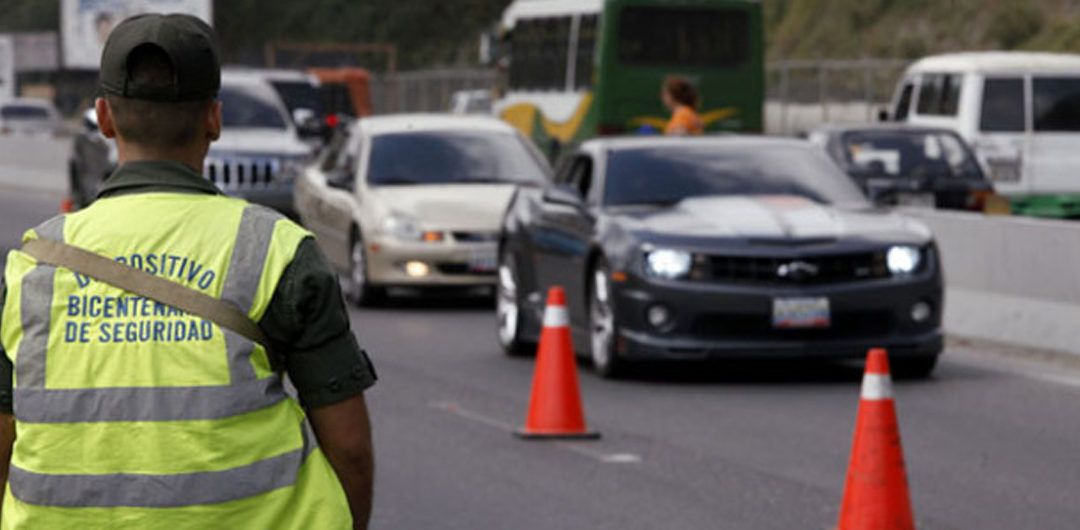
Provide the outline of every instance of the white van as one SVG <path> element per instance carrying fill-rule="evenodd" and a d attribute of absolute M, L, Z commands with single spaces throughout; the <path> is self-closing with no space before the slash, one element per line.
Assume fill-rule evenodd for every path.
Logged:
<path fill-rule="evenodd" d="M 972 52 L 927 57 L 912 64 L 900 80 L 893 100 L 891 116 L 894 121 L 951 128 L 971 144 L 998 192 L 1010 197 L 1015 213 L 1051 217 L 1080 217 L 1080 55 L 1064 54 L 1006 52 Z"/>

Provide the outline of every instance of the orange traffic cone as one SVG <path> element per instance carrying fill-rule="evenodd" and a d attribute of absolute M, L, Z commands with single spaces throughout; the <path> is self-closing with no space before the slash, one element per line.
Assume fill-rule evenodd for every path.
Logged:
<path fill-rule="evenodd" d="M 70 213 L 74 211 L 74 204 L 72 198 L 66 198 L 61 201 L 60 206 L 60 213 Z"/>
<path fill-rule="evenodd" d="M 550 288 L 544 316 L 542 331 L 537 353 L 529 409 L 524 429 L 516 432 L 517 436 L 529 439 L 560 438 L 573 438 L 594 439 L 599 438 L 599 433 L 587 431 L 577 377 L 576 361 L 572 345 L 564 289 L 558 286 Z"/>
<path fill-rule="evenodd" d="M 885 349 L 872 349 L 868 354 L 854 436 L 853 446 L 840 513 L 838 530 L 914 530 L 913 516 L 893 395 L 887 355 Z"/>

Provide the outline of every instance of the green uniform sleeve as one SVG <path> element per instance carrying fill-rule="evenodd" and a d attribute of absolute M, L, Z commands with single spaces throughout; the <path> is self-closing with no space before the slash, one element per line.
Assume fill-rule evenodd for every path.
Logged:
<path fill-rule="evenodd" d="M 365 352 L 359 346 L 352 332 L 337 277 L 316 246 L 314 239 L 306 238 L 301 243 L 292 262 L 286 269 L 259 325 L 270 340 L 275 351 L 284 358 L 285 371 L 296 388 L 302 405 L 309 408 L 326 406 L 360 394 L 375 383 L 376 377 L 373 365 Z"/>
<path fill-rule="evenodd" d="M 0 343 L 0 413 L 9 414 L 13 414 L 13 366 L 3 347 Z M 0 316 L 4 311 L 4 304 L 6 297 L 6 286 L 3 279 L 0 277 Z"/>

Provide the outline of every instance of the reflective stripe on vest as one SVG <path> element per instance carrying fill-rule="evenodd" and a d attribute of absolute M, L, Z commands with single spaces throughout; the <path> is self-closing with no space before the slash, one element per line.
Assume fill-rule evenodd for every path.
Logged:
<path fill-rule="evenodd" d="M 216 504 L 246 498 L 293 484 L 305 459 L 315 449 L 314 438 L 305 424 L 303 428 L 303 448 L 240 467 L 219 471 L 164 475 L 120 474 L 94 475 L 64 475 L 32 473 L 10 465 L 9 479 L 12 494 L 21 501 L 38 505 L 60 507 L 138 507 L 159 508 L 180 507 L 198 504 Z"/>
<path fill-rule="evenodd" d="M 222 329 L 225 339 L 231 383 L 227 386 L 45 389 L 45 374 L 55 267 L 40 265 L 24 277 L 22 293 L 22 312 L 24 340 L 15 364 L 17 385 L 14 391 L 15 414 L 18 420 L 37 423 L 56 423 L 110 421 L 163 421 L 217 419 L 253 411 L 274 404 L 286 398 L 278 376 L 258 380 L 249 359 L 254 343 L 231 331 Z M 235 246 L 225 278 L 222 297 L 246 312 L 250 311 L 263 269 L 252 265 L 265 263 L 278 214 L 253 206 L 244 210 L 237 233 Z M 35 230 L 40 237 L 63 241 L 63 217 L 59 217 Z"/>
<path fill-rule="evenodd" d="M 256 344 L 231 331 L 215 326 L 215 333 L 222 333 L 229 376 L 228 385 L 159 387 L 46 388 L 46 371 L 48 355 L 57 269 L 37 263 L 22 276 L 20 298 L 22 336 L 15 359 L 16 385 L 14 392 L 15 418 L 22 423 L 158 422 L 221 419 L 259 411 L 278 404 L 287 399 L 278 373 L 259 379 L 251 360 Z M 120 473 L 92 474 L 41 473 L 26 469 L 13 460 L 8 483 L 14 498 L 32 505 L 59 507 L 158 507 L 163 508 L 217 504 L 259 495 L 294 484 L 307 457 L 317 446 L 305 426 L 302 447 L 254 462 L 222 470 L 159 474 Z M 243 209 L 219 296 L 251 315 L 274 240 L 276 223 L 283 217 L 262 207 L 248 206 Z M 39 237 L 64 242 L 64 217 L 57 217 L 34 230 Z"/>

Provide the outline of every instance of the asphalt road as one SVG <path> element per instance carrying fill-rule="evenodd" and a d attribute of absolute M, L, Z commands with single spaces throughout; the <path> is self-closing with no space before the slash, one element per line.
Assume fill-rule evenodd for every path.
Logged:
<path fill-rule="evenodd" d="M 755 529 L 828 528 L 835 523 L 851 441 L 861 372 L 857 366 L 800 364 L 733 364 L 664 368 L 626 381 L 608 382 L 583 369 L 581 379 L 589 425 L 603 433 L 601 441 L 569 443 L 525 442 L 509 433 L 524 420 L 532 368 L 530 359 L 507 359 L 497 352 L 491 304 L 483 300 L 402 300 L 382 309 L 351 312 L 356 332 L 376 363 L 381 381 L 368 394 L 374 424 L 378 465 L 374 528 L 403 529 L 449 528 L 472 529 Z M 896 393 L 914 506 L 920 529 L 1071 529 L 1080 522 L 1080 422 L 1076 421 L 1080 394 L 1080 371 L 1075 367 L 972 346 L 952 346 L 931 380 L 897 383 Z M 19 233 L 56 212 L 56 198 L 0 188 L 0 249 L 17 245 Z"/>

